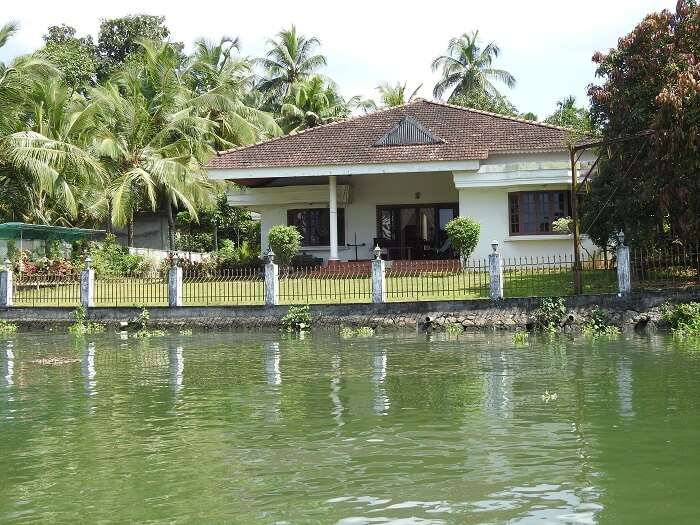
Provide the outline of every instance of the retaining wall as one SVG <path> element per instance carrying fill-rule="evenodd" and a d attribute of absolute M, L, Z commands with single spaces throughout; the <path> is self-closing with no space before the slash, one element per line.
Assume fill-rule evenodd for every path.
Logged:
<path fill-rule="evenodd" d="M 459 323 L 466 329 L 506 329 L 525 328 L 531 320 L 532 314 L 539 304 L 540 298 L 510 298 L 495 302 L 490 300 L 436 301 L 369 304 L 311 305 L 312 323 L 313 327 L 368 326 L 383 328 L 430 328 L 437 329 L 446 324 Z M 607 309 L 615 323 L 623 327 L 659 322 L 660 306 L 666 302 L 700 301 L 700 290 L 679 293 L 636 293 L 626 297 L 609 294 L 565 297 L 569 313 L 566 321 L 573 329 L 586 319 L 595 306 Z M 250 328 L 279 326 L 281 317 L 287 313 L 289 306 L 212 306 L 206 307 L 185 306 L 176 308 L 149 307 L 151 325 L 164 327 L 186 325 L 204 328 L 231 327 Z M 73 321 L 73 309 L 56 307 L 13 307 L 0 310 L 0 318 L 25 326 L 45 328 L 52 325 L 66 325 Z M 88 316 L 91 320 L 111 324 L 134 321 L 140 313 L 140 308 L 96 307 L 89 309 Z"/>

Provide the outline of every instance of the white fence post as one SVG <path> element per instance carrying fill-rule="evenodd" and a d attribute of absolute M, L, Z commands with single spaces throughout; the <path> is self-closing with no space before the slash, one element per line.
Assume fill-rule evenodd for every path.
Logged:
<path fill-rule="evenodd" d="M 386 282 L 385 261 L 381 259 L 381 249 L 377 245 L 373 251 L 375 257 L 372 263 L 372 297 L 373 303 L 386 303 Z"/>
<path fill-rule="evenodd" d="M 177 255 L 174 255 L 172 259 L 172 265 L 168 273 L 168 303 L 169 307 L 179 307 L 183 306 L 182 298 L 183 286 L 183 273 L 182 269 L 179 265 Z"/>
<path fill-rule="evenodd" d="M 619 295 L 624 296 L 631 293 L 631 282 L 630 259 L 630 253 L 629 246 L 624 244 L 624 234 L 622 230 L 618 234 L 618 242 L 616 255 L 617 259 L 617 271 Z"/>
<path fill-rule="evenodd" d="M 264 281 L 264 290 L 265 306 L 274 306 L 279 304 L 279 284 L 278 265 L 274 263 L 274 257 L 275 255 L 271 248 L 266 252 L 267 263 L 265 264 Z"/>
<path fill-rule="evenodd" d="M 90 256 L 88 255 L 85 260 L 85 269 L 81 270 L 80 283 L 80 293 L 81 305 L 85 308 L 89 308 L 94 307 L 94 270 L 90 266 L 92 260 Z"/>
<path fill-rule="evenodd" d="M 0 274 L 0 307 L 11 307 L 13 304 L 13 273 L 10 267 L 10 261 L 6 258 L 4 261 L 4 267 Z"/>
<path fill-rule="evenodd" d="M 493 251 L 494 252 L 489 254 L 489 258 L 490 292 L 490 298 L 493 300 L 498 300 L 503 299 L 503 271 L 501 255 L 497 252 L 498 244 L 497 240 L 493 240 L 491 244 Z"/>

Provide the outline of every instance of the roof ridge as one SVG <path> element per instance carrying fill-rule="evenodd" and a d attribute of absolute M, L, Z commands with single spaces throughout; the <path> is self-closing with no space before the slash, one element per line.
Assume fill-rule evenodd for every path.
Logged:
<path fill-rule="evenodd" d="M 392 110 L 405 107 L 420 102 L 430 102 L 422 98 L 416 98 L 403 104 L 380 108 L 374 111 L 352 116 L 344 119 L 316 126 L 299 131 L 259 141 L 255 143 L 246 145 L 239 146 L 225 150 L 217 151 L 216 157 L 262 144 L 272 143 L 281 139 L 296 136 L 341 124 L 354 121 Z"/>
<path fill-rule="evenodd" d="M 562 131 L 573 132 L 578 132 L 575 129 L 556 125 L 543 122 L 530 120 L 520 117 L 516 117 L 502 114 L 454 104 L 449 104 L 451 103 L 435 100 L 423 100 L 427 103 L 475 113 L 482 114 L 517 122 L 529 124 Z"/>

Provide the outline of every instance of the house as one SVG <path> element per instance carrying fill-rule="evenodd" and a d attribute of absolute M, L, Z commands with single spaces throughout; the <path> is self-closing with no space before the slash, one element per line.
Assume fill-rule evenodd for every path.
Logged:
<path fill-rule="evenodd" d="M 443 227 L 456 216 L 469 216 L 481 223 L 481 237 L 473 257 L 484 258 L 491 250 L 492 240 L 497 240 L 505 257 L 571 255 L 573 248 L 571 235 L 554 232 L 551 222 L 571 214 L 571 176 L 567 138 L 570 132 L 563 128 L 417 98 L 410 103 L 248 146 L 221 152 L 207 165 L 210 178 L 234 181 L 241 189 L 229 194 L 229 203 L 260 212 L 263 251 L 269 229 L 276 225 L 295 225 L 303 235 L 303 252 L 329 261 L 368 260 L 375 245 L 379 244 L 388 259 L 438 259 L 453 256 Z"/>

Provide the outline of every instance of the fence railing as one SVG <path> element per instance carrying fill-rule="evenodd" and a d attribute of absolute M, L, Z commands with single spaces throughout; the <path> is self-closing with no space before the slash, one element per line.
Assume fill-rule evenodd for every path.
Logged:
<path fill-rule="evenodd" d="M 17 273 L 13 280 L 13 291 L 14 303 L 18 306 L 78 306 L 80 302 L 80 273 L 62 274 L 36 274 L 30 275 L 23 273 Z"/>
<path fill-rule="evenodd" d="M 302 304 L 323 304 L 476 299 L 480 298 L 561 296 L 574 294 L 574 261 L 570 255 L 526 258 L 505 258 L 495 252 L 486 260 L 393 261 L 389 264 L 381 260 L 312 266 L 278 267 L 271 262 L 265 266 L 216 271 L 173 268 L 168 272 L 122 277 L 94 276 L 94 270 L 85 269 L 81 274 L 58 275 L 16 274 L 8 270 L 0 272 L 0 295 L 11 293 L 0 298 L 0 305 L 33 306 L 163 306 L 188 306 Z M 581 263 L 581 281 L 583 294 L 612 293 L 627 293 L 631 290 L 669 290 L 700 286 L 700 252 L 697 246 L 674 246 L 650 249 L 623 248 L 607 256 L 585 254 Z"/>
<path fill-rule="evenodd" d="M 630 271 L 633 287 L 642 290 L 658 290 L 687 287 L 700 285 L 700 245 L 691 246 L 671 245 L 666 247 L 648 248 L 630 248 Z"/>
<path fill-rule="evenodd" d="M 97 275 L 94 281 L 94 306 L 168 306 L 168 289 L 167 278 L 155 272 L 143 275 L 120 277 L 102 277 Z"/>
<path fill-rule="evenodd" d="M 490 281 L 488 264 L 486 260 L 480 259 L 466 261 L 461 267 L 458 259 L 452 260 L 418 261 L 403 261 L 398 264 L 394 263 L 391 267 L 386 269 L 386 293 L 387 301 L 434 300 L 449 300 L 483 298 L 489 297 L 489 285 Z"/>
<path fill-rule="evenodd" d="M 504 286 L 504 296 L 509 297 L 558 296 L 572 295 L 574 291 L 573 279 L 574 259 L 571 255 L 556 256 L 505 258 L 503 264 Z M 616 261 L 612 258 L 601 255 L 585 255 L 581 261 L 581 278 L 583 294 L 612 293 L 617 291 L 617 272 Z"/>
<path fill-rule="evenodd" d="M 369 266 L 349 265 L 339 265 L 337 266 L 288 267 L 279 267 L 279 303 L 284 304 L 331 303 L 354 303 L 371 302 L 372 296 L 372 290 L 371 271 Z"/>
<path fill-rule="evenodd" d="M 249 267 L 251 268 L 227 269 L 210 272 L 204 272 L 187 270 L 183 270 L 182 298 L 183 304 L 192 306 L 207 305 L 253 305 L 264 304 L 264 269 L 260 267 Z"/>

